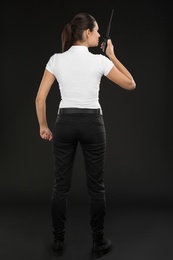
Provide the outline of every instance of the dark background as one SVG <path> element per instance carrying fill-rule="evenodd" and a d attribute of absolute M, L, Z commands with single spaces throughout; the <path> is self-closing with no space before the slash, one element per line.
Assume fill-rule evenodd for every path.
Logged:
<path fill-rule="evenodd" d="M 112 1 L 88 3 L 76 0 L 62 3 L 55 1 L 47 2 L 25 1 L 5 1 L 1 9 L 1 146 L 0 187 L 0 200 L 2 207 L 2 227 L 5 219 L 7 226 L 14 221 L 13 209 L 17 205 L 21 218 L 26 209 L 26 205 L 45 205 L 48 209 L 52 190 L 53 178 L 53 171 L 51 147 L 51 142 L 43 141 L 40 137 L 35 108 L 35 99 L 45 66 L 50 56 L 56 52 L 61 52 L 61 32 L 65 24 L 71 20 L 76 13 L 83 11 L 91 13 L 96 19 L 99 25 L 99 32 L 103 38 L 106 31 L 111 9 L 115 10 L 110 34 L 115 47 L 115 53 L 120 60 L 129 70 L 135 79 L 137 86 L 134 91 L 127 91 L 102 78 L 100 93 L 100 102 L 102 107 L 107 133 L 107 153 L 105 171 L 105 178 L 108 206 L 108 212 L 113 212 L 115 208 L 123 205 L 139 207 L 143 206 L 172 209 L 173 195 L 173 174 L 172 99 L 172 91 L 171 78 L 172 74 L 171 45 L 172 20 L 169 1 Z M 69 199 L 72 204 L 84 205 L 87 199 L 87 195 L 83 157 L 79 146 L 77 151 L 73 174 L 72 187 Z M 53 127 L 60 99 L 58 85 L 55 81 L 47 100 L 47 117 L 50 129 Z M 100 47 L 90 49 L 94 53 L 101 53 Z M 4 260 L 12 259 L 4 253 Z M 21 234 L 16 232 L 19 240 Z M 50 212 L 45 210 L 44 215 Z M 150 257 L 144 259 L 155 259 Z"/>

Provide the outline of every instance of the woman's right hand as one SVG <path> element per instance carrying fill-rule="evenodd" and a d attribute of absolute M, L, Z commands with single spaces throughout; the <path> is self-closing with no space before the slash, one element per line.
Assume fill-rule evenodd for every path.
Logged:
<path fill-rule="evenodd" d="M 111 57 L 115 56 L 114 51 L 114 45 L 112 43 L 111 39 L 108 39 L 107 41 L 106 54 L 109 58 L 113 58 Z"/>

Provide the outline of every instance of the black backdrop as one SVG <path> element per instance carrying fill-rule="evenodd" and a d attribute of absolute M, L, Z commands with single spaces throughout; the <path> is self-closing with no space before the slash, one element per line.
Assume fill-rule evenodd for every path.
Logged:
<path fill-rule="evenodd" d="M 64 25 L 71 20 L 76 13 L 83 11 L 91 13 L 96 19 L 99 25 L 101 35 L 104 36 L 112 7 L 115 10 L 111 30 L 111 36 L 117 56 L 133 75 L 138 87 L 133 91 L 129 92 L 119 87 L 114 85 L 105 78 L 101 81 L 100 99 L 107 131 L 107 153 L 105 171 L 105 180 L 108 198 L 113 201 L 127 201 L 132 200 L 171 203 L 173 199 L 172 185 L 173 181 L 172 143 L 172 96 L 171 73 L 170 42 L 172 26 L 170 11 L 167 1 L 108 1 L 103 5 L 100 1 L 93 4 L 76 0 L 65 3 L 63 8 L 58 1 L 45 2 L 27 1 L 5 1 L 1 7 L 1 119 L 1 135 L 0 200 L 5 202 L 24 201 L 50 201 L 53 179 L 53 173 L 51 147 L 51 143 L 41 140 L 35 110 L 35 98 L 46 63 L 51 55 L 61 50 L 60 35 Z M 71 195 L 72 200 L 82 200 L 86 198 L 85 174 L 83 157 L 79 146 L 74 166 Z M 47 116 L 50 128 L 52 129 L 60 100 L 58 84 L 54 83 L 47 100 Z M 90 51 L 101 53 L 99 47 Z"/>

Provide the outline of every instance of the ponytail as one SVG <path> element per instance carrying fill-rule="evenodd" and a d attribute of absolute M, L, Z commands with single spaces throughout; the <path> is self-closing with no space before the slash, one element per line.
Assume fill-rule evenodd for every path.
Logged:
<path fill-rule="evenodd" d="M 73 45 L 72 36 L 71 24 L 69 23 L 67 24 L 66 24 L 62 32 L 61 36 L 62 48 L 62 52 L 66 51 L 67 50 Z"/>

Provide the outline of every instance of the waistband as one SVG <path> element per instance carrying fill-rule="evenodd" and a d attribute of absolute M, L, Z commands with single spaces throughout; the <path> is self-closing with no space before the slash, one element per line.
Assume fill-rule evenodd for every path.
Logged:
<path fill-rule="evenodd" d="M 74 114 L 78 113 L 80 114 L 82 113 L 87 114 L 85 113 L 90 114 L 95 114 L 102 115 L 102 110 L 100 108 L 96 109 L 80 108 L 59 108 L 58 110 L 58 114 L 71 114 L 76 113 Z"/>

